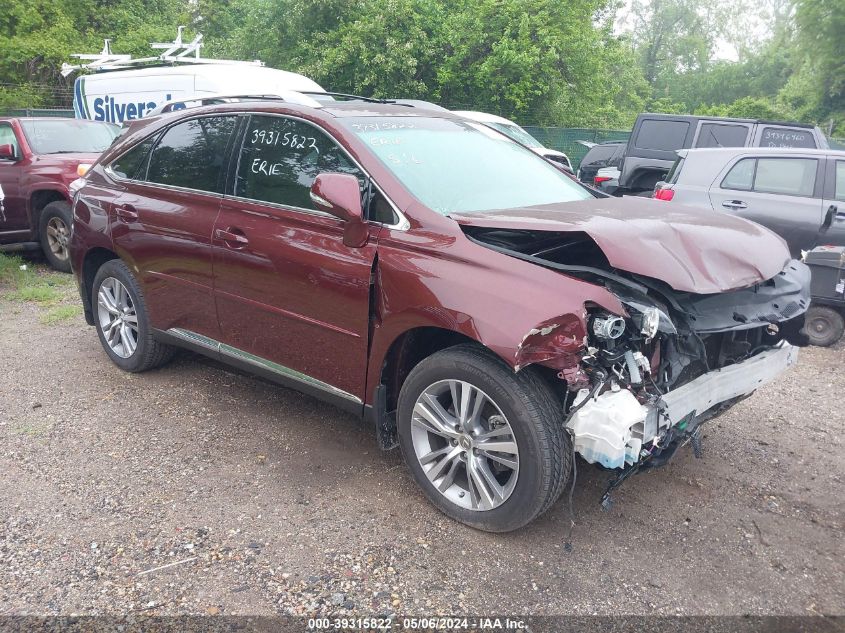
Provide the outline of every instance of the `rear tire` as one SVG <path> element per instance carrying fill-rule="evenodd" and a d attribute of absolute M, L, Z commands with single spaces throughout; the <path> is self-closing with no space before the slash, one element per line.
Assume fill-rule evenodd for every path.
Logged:
<path fill-rule="evenodd" d="M 117 258 L 102 264 L 95 277 L 91 294 L 92 310 L 98 335 L 105 351 L 112 361 L 122 369 L 133 373 L 145 371 L 163 365 L 173 356 L 173 348 L 154 339 L 144 298 L 140 286 L 127 265 Z"/>
<path fill-rule="evenodd" d="M 571 447 L 569 438 L 562 426 L 564 415 L 560 400 L 540 376 L 530 367 L 516 373 L 500 359 L 484 349 L 473 345 L 460 345 L 436 353 L 420 362 L 410 373 L 400 392 L 397 421 L 400 448 L 409 470 L 430 501 L 447 516 L 478 529 L 493 532 L 506 532 L 522 527 L 547 510 L 561 494 L 571 471 Z M 455 400 L 461 402 L 456 413 Z M 460 414 L 472 410 L 476 415 Z"/>
<path fill-rule="evenodd" d="M 42 250 L 50 265 L 59 272 L 71 273 L 71 265 L 69 248 L 71 221 L 71 206 L 65 201 L 55 201 L 46 205 L 41 212 L 39 220 L 39 238 Z"/>
<path fill-rule="evenodd" d="M 839 341 L 845 331 L 845 320 L 842 313 L 830 307 L 812 305 L 806 313 L 804 328 L 812 345 L 827 347 Z"/>

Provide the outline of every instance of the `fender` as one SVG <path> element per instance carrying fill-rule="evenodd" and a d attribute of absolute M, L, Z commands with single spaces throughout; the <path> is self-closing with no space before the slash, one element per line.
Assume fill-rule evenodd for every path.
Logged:
<path fill-rule="evenodd" d="M 446 219 L 461 237 L 444 241 L 442 233 L 418 231 L 412 236 L 401 230 L 385 229 L 379 239 L 379 256 L 374 287 L 374 324 L 367 379 L 367 394 L 371 394 L 379 379 L 390 345 L 406 332 L 417 327 L 436 327 L 459 333 L 487 347 L 516 371 L 537 362 L 566 373 L 576 369 L 585 344 L 587 307 L 599 306 L 615 314 L 626 314 L 621 302 L 605 288 L 491 250 L 465 239 L 457 225 Z"/>

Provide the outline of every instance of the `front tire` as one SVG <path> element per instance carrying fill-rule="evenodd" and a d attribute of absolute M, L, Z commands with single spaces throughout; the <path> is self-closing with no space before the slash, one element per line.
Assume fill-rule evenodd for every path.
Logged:
<path fill-rule="evenodd" d="M 842 337 L 845 330 L 845 320 L 840 312 L 830 307 L 814 305 L 809 308 L 805 320 L 805 330 L 812 345 L 827 347 L 834 344 Z"/>
<path fill-rule="evenodd" d="M 69 248 L 71 220 L 71 206 L 65 201 L 56 201 L 46 205 L 41 212 L 39 220 L 39 238 L 42 250 L 50 265 L 59 272 L 71 273 L 71 266 Z"/>
<path fill-rule="evenodd" d="M 571 448 L 569 438 L 561 426 L 564 416 L 560 401 L 532 367 L 516 373 L 500 359 L 482 348 L 472 345 L 460 345 L 436 353 L 420 362 L 410 373 L 401 390 L 397 418 L 400 448 L 409 470 L 430 501 L 447 516 L 478 529 L 494 532 L 512 531 L 525 525 L 547 510 L 562 493 L 571 469 Z"/>
<path fill-rule="evenodd" d="M 144 298 L 140 286 L 128 266 L 118 258 L 104 263 L 96 274 L 92 289 L 92 306 L 97 332 L 104 350 L 115 364 L 128 372 L 141 372 L 163 365 L 171 358 L 173 351 L 171 347 L 154 339 Z"/>

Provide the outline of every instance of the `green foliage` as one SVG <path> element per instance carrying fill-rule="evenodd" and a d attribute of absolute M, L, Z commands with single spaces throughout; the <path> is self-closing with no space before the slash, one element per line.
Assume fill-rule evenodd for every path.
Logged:
<path fill-rule="evenodd" d="M 740 4 L 727 0 L 633 0 L 621 18 L 628 35 L 616 35 L 611 27 L 619 9 L 619 0 L 375 0 L 118 0 L 86 2 L 75 0 L 7 0 L 0 4 L 0 109 L 56 104 L 59 93 L 66 102 L 71 81 L 58 73 L 72 53 L 100 51 L 103 38 L 112 38 L 112 51 L 147 57 L 149 41 L 171 41 L 179 24 L 189 25 L 184 37 L 203 32 L 206 56 L 262 60 L 272 67 L 303 73 L 330 90 L 382 97 L 422 98 L 451 107 L 497 113 L 529 124 L 628 128 L 641 110 L 675 113 L 694 112 L 710 115 L 798 119 L 828 126 L 845 135 L 845 0 L 747 0 Z M 714 54 L 728 43 L 739 56 L 739 61 L 714 61 Z"/>

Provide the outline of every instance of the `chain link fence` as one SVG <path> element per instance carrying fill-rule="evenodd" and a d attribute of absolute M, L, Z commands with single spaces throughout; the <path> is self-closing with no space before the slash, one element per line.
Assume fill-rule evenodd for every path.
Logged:
<path fill-rule="evenodd" d="M 573 166 L 577 169 L 583 156 L 587 153 L 590 145 L 607 141 L 620 141 L 627 142 L 630 135 L 630 130 L 618 130 L 587 128 L 573 128 L 525 126 L 526 130 L 546 147 L 563 152 L 568 156 Z"/>

